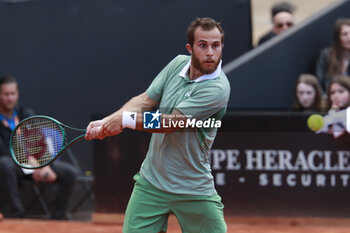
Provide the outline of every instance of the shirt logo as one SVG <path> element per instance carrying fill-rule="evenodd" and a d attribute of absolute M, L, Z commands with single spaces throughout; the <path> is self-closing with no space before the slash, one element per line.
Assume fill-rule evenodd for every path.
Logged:
<path fill-rule="evenodd" d="M 161 127 L 161 114 L 158 109 L 157 111 L 145 112 L 143 114 L 143 128 L 146 129 L 160 129 Z"/>

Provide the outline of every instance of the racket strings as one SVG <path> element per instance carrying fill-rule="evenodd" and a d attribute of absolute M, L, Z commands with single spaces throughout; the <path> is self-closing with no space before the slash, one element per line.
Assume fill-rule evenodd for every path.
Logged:
<path fill-rule="evenodd" d="M 49 119 L 45 118 L 33 118 L 29 120 L 24 122 L 17 126 L 17 127 L 12 140 L 12 148 L 14 157 L 16 162 L 26 167 L 39 167 L 47 164 L 53 160 L 62 148 L 64 141 L 64 134 L 59 124 Z"/>

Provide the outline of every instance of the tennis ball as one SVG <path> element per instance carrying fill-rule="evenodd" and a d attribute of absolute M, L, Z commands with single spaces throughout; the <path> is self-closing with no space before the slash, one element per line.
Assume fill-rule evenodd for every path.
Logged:
<path fill-rule="evenodd" d="M 323 127 L 324 123 L 324 121 L 323 116 L 322 116 L 318 114 L 312 114 L 312 115 L 308 117 L 307 122 L 307 124 L 310 130 L 314 131 L 318 131 Z"/>

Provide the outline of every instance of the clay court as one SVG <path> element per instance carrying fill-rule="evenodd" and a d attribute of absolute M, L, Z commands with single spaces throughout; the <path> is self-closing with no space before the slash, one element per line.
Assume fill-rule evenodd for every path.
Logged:
<path fill-rule="evenodd" d="M 344 219 L 333 219 L 311 218 L 251 218 L 234 217 L 226 219 L 228 223 L 228 233 L 309 233 L 346 233 L 350 232 L 350 220 Z M 112 224 L 98 224 L 89 222 L 55 221 L 28 219 L 19 220 L 15 219 L 5 219 L 0 222 L 0 233 L 20 233 L 24 232 L 29 233 L 45 232 L 56 233 L 78 233 L 82 232 L 87 233 L 108 233 L 112 232 L 117 233 L 122 233 L 122 223 Z M 176 219 L 173 216 L 169 221 L 168 233 L 180 233 L 181 231 Z"/>

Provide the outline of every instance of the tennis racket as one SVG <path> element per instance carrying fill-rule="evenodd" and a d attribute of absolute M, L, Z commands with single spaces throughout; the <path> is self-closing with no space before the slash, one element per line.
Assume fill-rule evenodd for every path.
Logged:
<path fill-rule="evenodd" d="M 84 137 L 86 132 L 86 129 L 79 129 L 68 126 L 50 117 L 41 115 L 34 115 L 36 116 L 29 117 L 23 120 L 16 126 L 11 135 L 10 142 L 10 151 L 13 159 L 21 167 L 29 169 L 34 169 L 43 167 L 51 163 L 57 159 L 59 155 L 63 153 L 67 148 Z M 66 128 L 74 131 L 83 133 L 69 142 L 67 144 Z"/>

